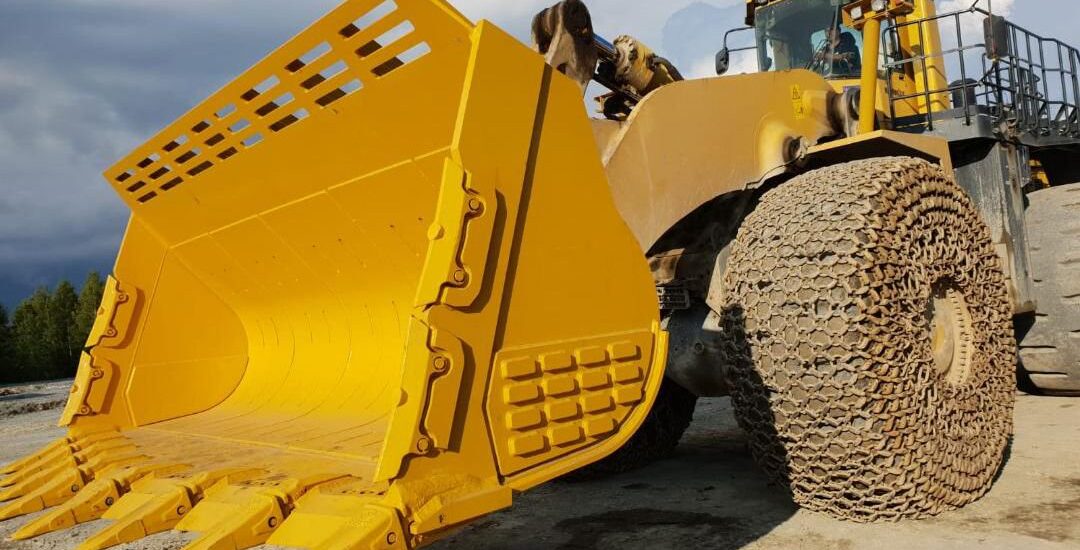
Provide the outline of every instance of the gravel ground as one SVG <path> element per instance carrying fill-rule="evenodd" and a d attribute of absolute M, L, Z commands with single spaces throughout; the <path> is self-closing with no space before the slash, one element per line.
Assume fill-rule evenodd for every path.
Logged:
<path fill-rule="evenodd" d="M 860 550 L 981 548 L 1041 550 L 1080 549 L 1080 399 L 1049 398 L 1020 395 L 1016 413 L 1016 435 L 1008 462 L 992 491 L 980 501 L 960 511 L 924 521 L 868 525 L 836 521 L 821 515 L 797 510 L 779 489 L 770 485 L 751 463 L 742 432 L 734 425 L 728 399 L 702 400 L 677 456 L 636 472 L 587 483 L 553 482 L 518 497 L 512 509 L 486 517 L 433 547 L 440 549 L 643 549 L 697 547 L 707 548 Z M 0 463 L 20 457 L 64 433 L 55 426 L 58 409 L 0 417 Z M 18 544 L 5 539 L 25 519 L 0 522 L 0 549 L 47 550 L 70 548 L 103 526 L 100 521 Z M 191 535 L 168 532 L 119 549 L 174 550 L 191 540 Z M 48 403 L 63 398 L 66 383 L 29 387 L 36 397 L 21 400 Z M 5 410 L 13 396 L 0 396 L 0 411 Z"/>
<path fill-rule="evenodd" d="M 25 385 L 6 385 L 0 386 L 0 419 L 34 412 L 51 410 L 63 407 L 66 401 L 67 393 L 71 385 L 71 380 L 59 381 Z"/>

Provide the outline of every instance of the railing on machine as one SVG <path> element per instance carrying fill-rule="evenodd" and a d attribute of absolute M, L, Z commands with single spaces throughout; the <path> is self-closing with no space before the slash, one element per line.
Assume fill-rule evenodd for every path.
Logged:
<path fill-rule="evenodd" d="M 891 25 L 883 32 L 884 51 L 890 52 L 884 64 L 892 120 L 905 130 L 916 130 L 919 125 L 929 132 L 942 120 L 961 120 L 965 126 L 971 126 L 978 117 L 988 118 L 992 128 L 1006 139 L 1036 144 L 1080 143 L 1080 51 L 1056 39 L 1042 37 L 974 5 L 968 9 Z M 923 45 L 933 22 L 938 24 L 944 44 L 955 31 L 955 42 L 935 53 L 907 53 L 892 45 L 898 44 L 901 33 L 913 27 Z M 895 89 L 894 78 L 912 67 L 920 67 L 922 76 L 915 93 L 903 93 Z M 897 103 L 913 100 L 926 107 L 926 114 L 897 120 Z M 945 86 L 933 86 L 928 71 L 936 63 L 949 73 L 961 77 Z M 964 24 L 983 23 L 983 42 L 965 44 Z"/>

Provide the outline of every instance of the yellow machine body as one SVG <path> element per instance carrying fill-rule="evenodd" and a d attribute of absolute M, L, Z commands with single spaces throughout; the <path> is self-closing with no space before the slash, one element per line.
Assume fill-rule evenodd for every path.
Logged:
<path fill-rule="evenodd" d="M 836 139 L 837 128 L 830 114 L 830 105 L 837 97 L 830 83 L 810 70 L 796 70 L 681 81 L 660 88 L 643 99 L 626 121 L 592 120 L 593 128 L 617 207 L 637 239 L 642 251 L 650 251 L 665 233 L 697 209 L 715 198 L 760 186 L 769 179 L 798 171 L 805 163 L 832 164 L 887 154 L 921 157 L 952 170 L 947 142 L 941 138 L 881 130 L 849 138 Z"/>
<path fill-rule="evenodd" d="M 823 78 L 809 71 L 789 71 L 683 81 L 664 86 L 645 98 L 626 121 L 593 120 L 594 129 L 617 205 L 645 252 L 670 228 L 707 201 L 726 193 L 741 191 L 770 177 L 782 174 L 796 160 L 787 149 L 800 140 L 813 144 L 834 133 L 827 112 L 831 88 Z M 741 97 L 754 97 L 752 104 Z"/>
<path fill-rule="evenodd" d="M 489 23 L 474 25 L 441 0 L 390 2 L 349 0 L 122 160 L 104 174 L 133 214 L 62 422 L 70 434 L 41 452 L 2 469 L 0 519 L 50 509 L 14 534 L 21 539 L 103 517 L 114 521 L 80 548 L 103 548 L 169 529 L 199 532 L 190 548 L 245 548 L 263 543 L 312 548 L 406 548 L 427 543 L 468 520 L 510 505 L 513 494 L 604 457 L 622 445 L 642 422 L 663 377 L 666 345 L 648 265 L 613 202 L 577 85 L 546 67 L 542 58 Z"/>
<path fill-rule="evenodd" d="M 0 519 L 46 511 L 13 534 L 19 540 L 101 518 L 113 521 L 79 548 L 97 550 L 171 529 L 200 533 L 191 549 L 241 549 L 263 544 L 326 549 L 418 547 L 471 520 L 510 505 L 514 494 L 601 459 L 623 445 L 644 421 L 665 374 L 668 346 L 646 253 L 672 226 L 715 197 L 749 188 L 813 162 L 831 163 L 891 153 L 915 154 L 949 165 L 944 141 L 880 131 L 841 140 L 829 107 L 836 94 L 828 81 L 806 70 L 671 83 L 648 94 L 626 121 L 589 121 L 578 85 L 546 65 L 543 58 L 489 23 L 472 24 L 442 0 L 349 0 L 106 171 L 105 177 L 132 212 L 129 225 L 63 417 L 69 435 L 38 453 L 0 469 Z"/>
<path fill-rule="evenodd" d="M 899 51 L 891 52 L 896 58 L 917 59 L 921 61 L 905 64 L 902 69 L 891 74 L 891 83 L 887 83 L 879 74 L 881 47 L 875 50 L 880 55 L 870 55 L 868 51 L 863 52 L 862 66 L 875 74 L 876 90 L 872 97 L 874 109 L 881 116 L 894 111 L 898 118 L 944 111 L 952 107 L 948 93 L 930 93 L 928 105 L 926 91 L 946 89 L 948 84 L 936 6 L 934 0 L 890 0 L 887 5 L 893 12 L 893 20 L 900 30 L 896 32 L 896 42 L 889 45 Z M 881 25 L 870 26 L 871 33 L 859 22 L 854 22 L 848 19 L 843 22 L 849 28 L 858 28 L 863 34 L 863 44 L 881 44 Z M 756 10 L 763 6 L 799 0 L 746 0 L 747 24 L 754 24 Z M 828 80 L 837 92 L 863 84 L 856 78 L 837 78 Z M 869 0 L 854 0 L 843 3 L 848 7 L 858 5 L 866 15 L 872 13 Z M 890 85 L 894 96 L 911 98 L 899 100 L 891 105 L 886 87 Z"/>

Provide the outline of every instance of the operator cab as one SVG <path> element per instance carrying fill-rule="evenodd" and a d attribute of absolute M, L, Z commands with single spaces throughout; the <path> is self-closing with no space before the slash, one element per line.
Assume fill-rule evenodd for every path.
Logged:
<path fill-rule="evenodd" d="M 759 67 L 761 71 L 779 71 L 795 69 L 810 69 L 828 79 L 845 79 L 860 78 L 863 46 L 861 33 L 843 25 L 842 5 L 844 0 L 800 0 L 774 3 L 758 8 L 754 19 Z"/>

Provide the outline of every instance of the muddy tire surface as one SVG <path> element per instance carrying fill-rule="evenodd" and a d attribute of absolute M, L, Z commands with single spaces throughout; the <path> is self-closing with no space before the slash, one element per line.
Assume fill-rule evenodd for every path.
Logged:
<path fill-rule="evenodd" d="M 1002 464 L 1011 433 L 1015 390 L 1016 346 L 1004 278 L 986 226 L 963 191 L 937 166 L 911 158 L 880 158 L 829 167 L 802 175 L 767 193 L 739 231 L 725 275 L 724 321 L 735 412 L 740 425 L 748 432 L 754 460 L 804 508 L 855 521 L 895 520 L 928 516 L 966 505 L 985 494 Z"/>
<path fill-rule="evenodd" d="M 1026 212 L 1032 266 L 1038 310 L 1031 325 L 1022 336 L 1020 344 L 1020 355 L 1023 367 L 1032 384 L 1043 393 L 1065 395 L 1080 395 L 1080 183 L 1038 191 L 1029 195 L 1029 206 Z"/>

